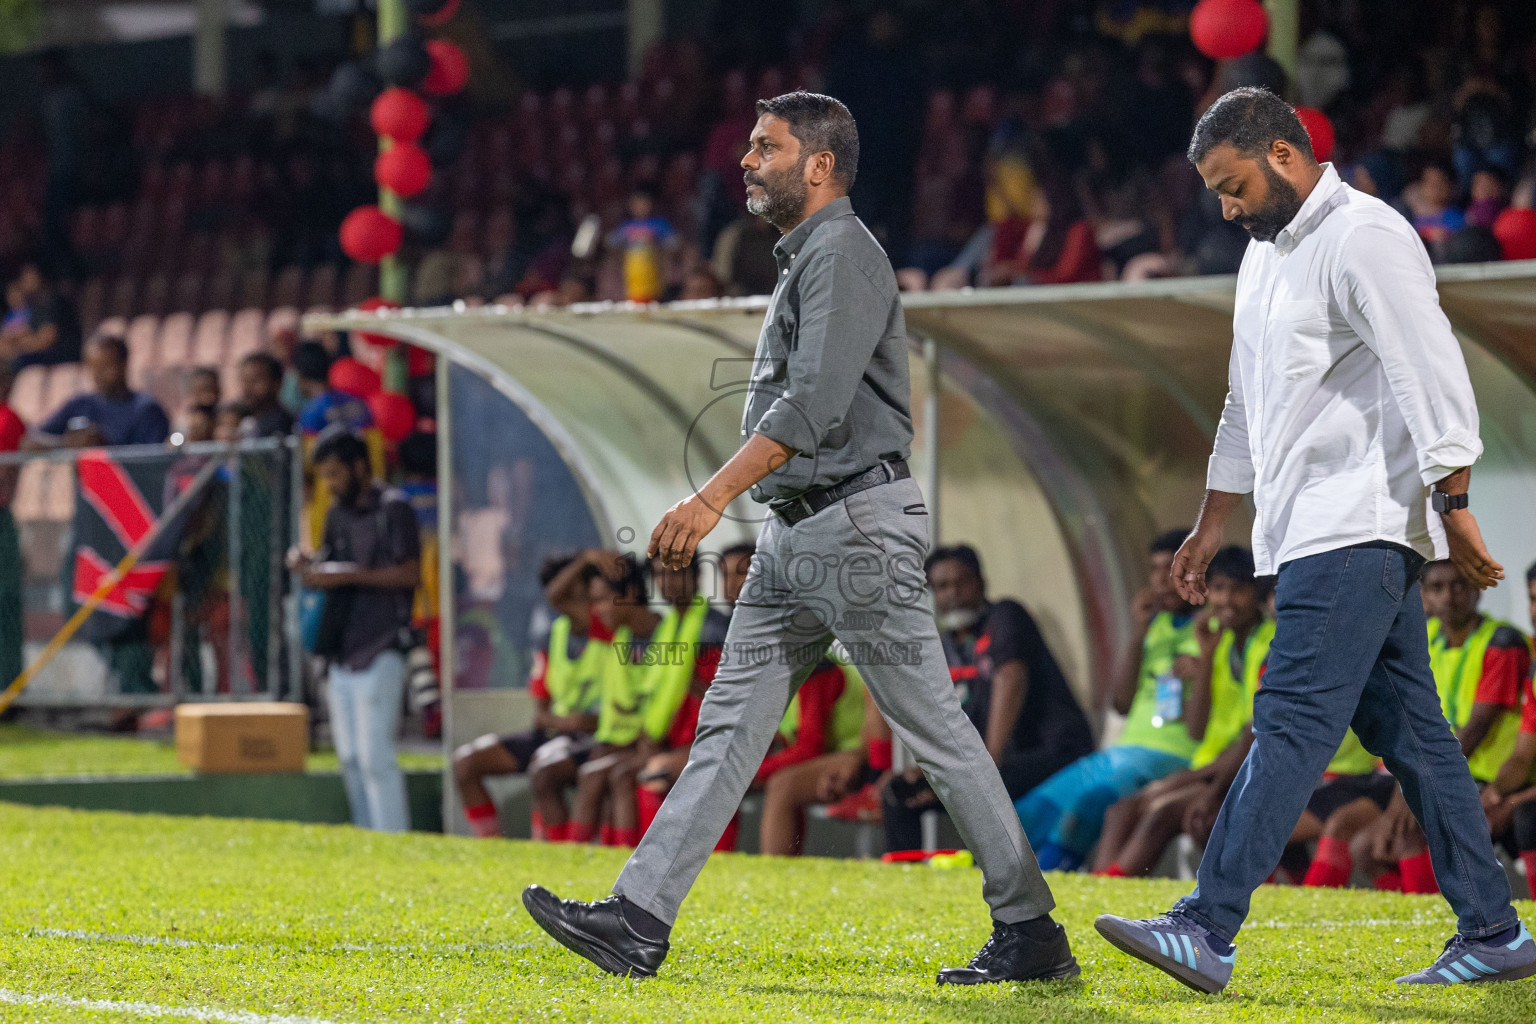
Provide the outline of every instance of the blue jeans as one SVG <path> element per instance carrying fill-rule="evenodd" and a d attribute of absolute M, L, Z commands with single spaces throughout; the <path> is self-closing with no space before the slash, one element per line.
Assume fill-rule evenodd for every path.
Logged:
<path fill-rule="evenodd" d="M 1058 846 L 1073 856 L 1062 864 L 1069 868 L 1085 859 L 1099 838 L 1107 810 L 1111 805 L 1154 781 L 1188 767 L 1187 758 L 1140 746 L 1118 745 L 1097 751 L 1070 763 L 1014 802 L 1029 842 L 1036 851 Z"/>
<path fill-rule="evenodd" d="M 395 741 L 401 718 L 404 684 L 404 661 L 399 651 L 387 650 L 377 655 L 365 670 L 355 671 L 333 663 L 329 669 L 328 704 L 332 730 L 354 825 L 385 832 L 402 832 L 410 828 L 404 780 L 397 761 Z"/>
<path fill-rule="evenodd" d="M 1275 600 L 1278 625 L 1254 708 L 1254 743 L 1220 810 L 1199 869 L 1196 890 L 1175 907 L 1230 943 L 1248 914 L 1252 891 L 1270 876 L 1316 784 L 1350 725 L 1366 749 L 1384 759 L 1424 831 L 1439 887 L 1457 915 L 1460 933 L 1475 940 L 1497 934 L 1517 921 L 1507 879 L 1496 858 L 1478 792 L 1454 734 L 1443 715 L 1430 666 L 1418 577 L 1425 560 L 1396 544 L 1371 543 L 1293 560 L 1280 567 Z"/>

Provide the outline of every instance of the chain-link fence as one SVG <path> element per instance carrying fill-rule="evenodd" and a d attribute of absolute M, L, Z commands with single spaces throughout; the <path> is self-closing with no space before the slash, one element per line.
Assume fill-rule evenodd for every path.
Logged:
<path fill-rule="evenodd" d="M 300 520 L 301 458 L 298 440 L 270 438 L 233 443 L 207 442 L 164 448 L 146 446 L 0 454 L 0 481 L 14 485 L 9 508 L 0 511 L 0 687 L 16 678 L 133 547 L 153 533 L 141 558 L 24 691 L 17 703 L 36 707 L 151 706 L 198 699 L 303 698 L 303 660 L 289 608 L 293 588 L 283 560 Z M 173 516 L 162 514 L 177 498 L 192 489 Z"/>

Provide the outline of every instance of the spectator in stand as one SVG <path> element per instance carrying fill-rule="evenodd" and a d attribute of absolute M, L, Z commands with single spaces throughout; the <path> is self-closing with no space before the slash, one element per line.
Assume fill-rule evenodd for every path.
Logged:
<path fill-rule="evenodd" d="M 997 264 L 993 271 L 994 279 L 1012 278 L 1013 283 L 1044 284 L 1063 284 L 1102 280 L 1102 261 L 1092 226 L 1084 212 L 1073 182 L 1063 174 L 1052 172 L 1043 175 L 1036 196 L 1034 214 L 1016 257 Z"/>
<path fill-rule="evenodd" d="M 22 671 L 22 616 L 21 587 L 24 567 L 21 557 L 17 529 L 11 510 L 20 470 L 20 466 L 0 464 L 0 687 L 9 685 Z M 8 403 L 14 376 L 10 362 L 0 357 L 0 453 L 16 452 L 26 432 L 25 425 Z"/>
<path fill-rule="evenodd" d="M 217 412 L 216 407 L 209 405 L 194 405 L 187 409 L 184 438 L 185 443 L 194 443 L 215 440 Z"/>
<path fill-rule="evenodd" d="M 669 258 L 679 245 L 679 239 L 670 222 L 656 212 L 654 191 L 647 185 L 632 190 L 627 202 L 628 218 L 609 235 L 608 245 L 622 253 L 625 299 L 635 302 L 654 302 L 661 298 L 666 289 L 666 269 Z"/>
<path fill-rule="evenodd" d="M 405 693 L 401 632 L 410 625 L 412 594 L 420 582 L 419 530 L 411 506 L 400 491 L 385 488 L 374 479 L 365 442 L 338 425 L 322 433 L 314 448 L 314 467 L 337 499 L 326 517 L 323 544 L 313 560 L 295 548 L 289 555 L 290 568 L 303 572 L 304 587 L 325 592 L 328 601 L 340 601 L 345 612 L 339 651 L 329 660 L 327 700 L 332 732 L 355 825 L 381 831 L 404 832 L 410 825 L 403 775 L 398 765 L 395 742 Z"/>
<path fill-rule="evenodd" d="M 214 440 L 227 443 L 241 440 L 243 436 L 242 427 L 248 414 L 246 408 L 239 402 L 224 402 L 216 408 L 213 437 Z"/>
<path fill-rule="evenodd" d="M 934 290 L 951 290 L 969 286 L 1010 283 L 1013 275 L 1008 270 L 996 271 L 997 266 L 1008 264 L 1020 250 L 1037 208 L 1038 189 L 1033 169 L 1021 153 L 1007 152 L 987 162 L 985 200 L 986 222 L 978 228 L 951 263 L 933 275 L 931 286 Z"/>
<path fill-rule="evenodd" d="M 694 301 L 721 298 L 724 294 L 719 281 L 707 265 L 699 265 L 689 272 L 677 299 L 685 301 Z"/>
<path fill-rule="evenodd" d="M 1421 574 L 1421 592 L 1428 623 L 1430 661 L 1445 717 L 1454 731 L 1473 777 L 1482 788 L 1492 783 L 1515 750 L 1520 724 L 1520 698 L 1531 670 L 1530 642 L 1514 626 L 1478 612 L 1480 593 L 1449 560 L 1427 563 Z M 1354 839 L 1353 851 L 1374 877 L 1390 872 L 1395 862 L 1404 893 L 1435 893 L 1439 891 L 1422 832 L 1399 789 L 1380 821 Z"/>
<path fill-rule="evenodd" d="M 373 427 L 372 416 L 363 400 L 332 388 L 329 382 L 329 373 L 333 358 L 318 341 L 304 341 L 295 346 L 293 361 L 298 378 L 300 392 L 305 403 L 297 421 L 299 428 L 306 436 L 313 437 L 332 425 L 340 425 L 355 433 Z"/>
<path fill-rule="evenodd" d="M 201 406 L 218 407 L 222 402 L 222 391 L 219 371 L 215 366 L 197 366 L 188 371 L 187 386 L 187 398 L 189 406 Z"/>
<path fill-rule="evenodd" d="M 1276 627 L 1264 614 L 1271 583 L 1255 579 L 1253 556 L 1247 549 L 1234 546 L 1219 550 L 1206 569 L 1210 599 L 1205 613 L 1197 617 L 1195 635 L 1199 646 L 1194 667 L 1180 666 L 1194 680 L 1184 709 L 1191 737 L 1200 741 L 1187 771 L 1176 772 L 1115 803 L 1108 811 L 1095 859 L 1096 873 L 1114 877 L 1146 875 L 1155 867 L 1168 843 L 1185 829 L 1186 814 L 1199 802 L 1220 805 L 1251 745 L 1252 706 Z"/>
<path fill-rule="evenodd" d="M 16 372 L 30 365 L 52 365 L 77 362 L 81 359 L 81 329 L 74 305 L 45 278 L 36 263 L 26 263 L 6 290 L 6 315 L 0 326 L 0 357 L 10 359 Z"/>
<path fill-rule="evenodd" d="M 259 438 L 285 436 L 293 432 L 294 418 L 280 402 L 279 395 L 282 386 L 284 370 L 282 364 L 274 355 L 264 352 L 254 352 L 243 358 L 239 366 L 240 400 L 248 418 L 248 436 Z"/>
<path fill-rule="evenodd" d="M 774 290 L 779 275 L 773 249 L 780 236 L 776 228 L 759 217 L 745 213 L 721 230 L 716 240 L 711 261 L 716 276 L 724 285 L 725 294 L 733 296 L 768 295 Z"/>
<path fill-rule="evenodd" d="M 1509 204 L 1511 191 L 1509 177 L 1500 169 L 1491 167 L 1480 169 L 1472 174 L 1469 191 L 1470 201 L 1466 211 L 1466 224 L 1490 229 L 1498 216 Z"/>
<path fill-rule="evenodd" d="M 90 447 L 164 443 L 170 433 L 168 417 L 158 403 L 146 393 L 132 391 L 128 386 L 128 347 L 122 338 L 105 334 L 94 339 L 86 345 L 85 359 L 95 390 L 72 397 L 33 430 L 28 438 L 29 447 Z"/>
<path fill-rule="evenodd" d="M 1454 205 L 1455 193 L 1454 176 L 1448 165 L 1436 160 L 1428 160 L 1416 178 L 1404 191 L 1402 199 L 1409 212 L 1409 219 L 1429 250 L 1432 257 L 1438 258 L 1443 255 L 1443 249 L 1451 234 L 1465 225 L 1466 219 L 1462 211 Z"/>
<path fill-rule="evenodd" d="M 488 777 L 532 772 L 538 752 L 553 740 L 562 739 L 565 745 L 588 746 L 597 721 L 602 643 L 590 641 L 592 581 L 602 572 L 589 551 L 580 556 L 551 559 L 540 568 L 540 582 L 557 616 L 536 649 L 527 687 L 534 702 L 533 728 L 515 734 L 482 736 L 456 749 L 452 761 L 454 779 L 471 830 L 476 837 L 489 838 L 501 835 L 496 807 L 484 782 Z M 532 837 L 536 840 L 564 841 L 568 829 L 562 791 L 559 816 L 546 825 L 542 805 L 536 801 L 532 816 Z M 555 759 L 558 752 L 552 748 L 544 756 Z"/>
<path fill-rule="evenodd" d="M 1115 710 L 1128 718 L 1116 744 L 1077 760 L 1016 801 L 1016 807 L 1043 870 L 1072 870 L 1082 863 L 1098 840 L 1109 806 L 1159 779 L 1186 768 L 1199 743 L 1189 733 L 1185 719 L 1187 681 L 1175 674 L 1175 663 L 1181 654 L 1199 655 L 1199 647 L 1193 635 L 1193 609 L 1176 593 L 1170 573 L 1173 556 L 1190 531 L 1182 528 L 1156 538 L 1149 554 L 1149 584 L 1136 596 L 1132 611 L 1138 627 L 1134 646 L 1112 691 Z"/>
<path fill-rule="evenodd" d="M 926 572 L 934 598 L 946 660 L 967 716 L 982 736 L 1012 800 L 1017 800 L 1062 769 L 1095 750 L 1090 725 L 1031 615 L 1014 599 L 989 600 L 979 556 L 969 545 L 937 548 L 927 559 Z M 885 799 L 886 850 L 890 851 L 921 848 L 921 814 L 942 808 L 915 765 L 889 787 Z"/>

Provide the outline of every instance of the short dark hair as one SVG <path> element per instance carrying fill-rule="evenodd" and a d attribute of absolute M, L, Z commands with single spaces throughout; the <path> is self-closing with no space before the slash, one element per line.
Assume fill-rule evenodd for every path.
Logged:
<path fill-rule="evenodd" d="M 756 111 L 759 116 L 767 114 L 783 120 L 788 124 L 791 133 L 802 144 L 802 158 L 825 150 L 833 154 L 834 160 L 834 178 L 845 192 L 852 188 L 857 172 L 859 149 L 857 125 L 850 111 L 841 101 L 829 96 L 800 90 L 769 99 L 757 100 Z"/>
<path fill-rule="evenodd" d="M 1220 549 L 1212 558 L 1206 569 L 1206 579 L 1221 576 L 1239 584 L 1253 584 L 1255 580 L 1255 562 L 1251 551 L 1243 546 L 1231 545 Z"/>
<path fill-rule="evenodd" d="M 1267 152 L 1274 141 L 1282 139 L 1315 162 L 1310 137 L 1291 106 L 1273 92 L 1260 87 L 1249 86 L 1231 90 L 1217 99 L 1197 123 L 1186 154 L 1191 163 L 1199 163 L 1219 144 L 1230 143 L 1245 157 Z"/>
<path fill-rule="evenodd" d="M 111 334 L 103 334 L 92 337 L 90 344 L 112 352 L 116 358 L 125 364 L 128 362 L 129 350 L 125 339 L 120 336 Z"/>
<path fill-rule="evenodd" d="M 924 562 L 925 573 L 930 572 L 937 563 L 948 560 L 957 561 L 970 570 L 978 581 L 984 579 L 979 555 L 972 546 L 964 544 L 940 546 L 933 551 Z"/>
<path fill-rule="evenodd" d="M 400 442 L 397 450 L 401 469 L 408 473 L 424 476 L 435 476 L 437 472 L 437 438 L 435 434 L 417 431 L 410 434 Z"/>
<path fill-rule="evenodd" d="M 221 416 L 230 415 L 236 415 L 242 418 L 249 415 L 249 411 L 245 405 L 237 401 L 226 401 L 218 405 L 216 411 L 217 415 Z"/>
<path fill-rule="evenodd" d="M 543 560 L 538 571 L 538 577 L 541 587 L 547 587 L 557 575 L 575 560 L 575 554 L 568 552 L 563 552 L 558 554 L 552 554 Z"/>
<path fill-rule="evenodd" d="M 328 380 L 329 370 L 332 361 L 329 353 L 321 343 L 311 340 L 305 340 L 295 346 L 292 357 L 293 366 L 300 379 L 324 382 Z"/>
<path fill-rule="evenodd" d="M 363 440 L 351 431 L 343 424 L 333 424 L 321 432 L 316 441 L 312 455 L 312 463 L 317 466 L 330 459 L 336 459 L 348 466 L 352 466 L 359 462 L 367 463 L 369 455 L 367 446 Z"/>
<path fill-rule="evenodd" d="M 719 555 L 719 560 L 723 562 L 725 558 L 737 555 L 745 555 L 750 558 L 756 553 L 756 542 L 748 540 L 736 543 L 722 550 Z"/>
<path fill-rule="evenodd" d="M 1177 552 L 1192 531 L 1191 528 L 1178 528 L 1164 532 L 1156 537 L 1150 546 L 1149 554 L 1168 553 L 1172 554 Z"/>
<path fill-rule="evenodd" d="M 1527 568 L 1526 575 L 1526 580 L 1528 585 L 1536 582 L 1536 562 L 1534 562 Z"/>
<path fill-rule="evenodd" d="M 217 367 L 206 365 L 199 365 L 191 368 L 189 372 L 189 378 L 198 378 L 200 377 L 212 379 L 217 383 L 220 378 L 220 373 Z"/>
<path fill-rule="evenodd" d="M 258 365 L 264 369 L 269 380 L 280 383 L 284 374 L 284 367 L 280 360 L 269 352 L 251 352 L 241 360 L 241 365 Z"/>
<path fill-rule="evenodd" d="M 206 416 L 211 420 L 216 416 L 217 410 L 215 406 L 206 404 L 197 404 L 189 407 L 187 411 L 188 416 Z"/>

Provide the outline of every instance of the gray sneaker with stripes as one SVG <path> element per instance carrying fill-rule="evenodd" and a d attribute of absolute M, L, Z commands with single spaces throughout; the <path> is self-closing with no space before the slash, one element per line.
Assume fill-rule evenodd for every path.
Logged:
<path fill-rule="evenodd" d="M 1524 924 L 1520 923 L 1515 937 L 1509 941 L 1473 940 L 1458 934 L 1448 940 L 1440 957 L 1427 969 L 1395 979 L 1400 984 L 1449 985 L 1517 980 L 1536 975 L 1536 942 Z"/>
<path fill-rule="evenodd" d="M 1190 988 L 1209 994 L 1220 992 L 1231 978 L 1236 949 L 1214 937 L 1209 931 L 1186 916 L 1174 914 L 1151 919 L 1135 920 L 1109 915 L 1100 915 L 1094 924 L 1097 930 L 1112 946 L 1162 970 Z"/>

